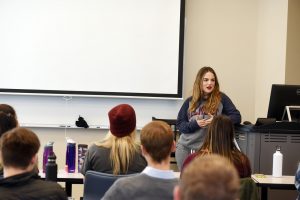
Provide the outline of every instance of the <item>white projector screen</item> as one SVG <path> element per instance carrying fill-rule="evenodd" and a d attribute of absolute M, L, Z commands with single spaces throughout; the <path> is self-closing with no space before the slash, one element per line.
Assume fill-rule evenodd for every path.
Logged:
<path fill-rule="evenodd" d="M 184 6 L 184 0 L 57 0 L 0 0 L 0 64 L 1 68 L 0 93 L 12 93 L 61 95 L 122 96 L 140 96 L 178 98 L 182 98 Z"/>

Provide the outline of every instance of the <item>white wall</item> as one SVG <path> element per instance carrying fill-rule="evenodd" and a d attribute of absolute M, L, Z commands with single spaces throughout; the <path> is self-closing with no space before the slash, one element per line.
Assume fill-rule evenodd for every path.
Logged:
<path fill-rule="evenodd" d="M 287 26 L 287 22 L 288 0 L 258 0 L 258 7 L 257 36 L 256 45 L 257 57 L 254 77 L 255 81 L 254 89 L 255 91 L 255 103 L 253 107 L 255 110 L 254 120 L 258 117 L 266 117 L 267 113 L 269 99 L 270 97 L 271 85 L 276 83 L 281 84 L 285 84 L 285 68 L 286 46 Z"/>
<path fill-rule="evenodd" d="M 259 117 L 266 117 L 267 113 L 270 91 L 272 83 L 284 83 L 285 79 L 285 54 L 286 50 L 287 16 L 288 0 L 259 0 L 255 1 L 245 0 L 230 0 L 226 1 L 210 0 L 186 0 L 186 7 L 185 63 L 184 72 L 184 90 L 185 97 L 190 95 L 194 79 L 197 72 L 202 66 L 209 65 L 213 67 L 217 72 L 221 87 L 221 90 L 228 94 L 242 114 L 242 121 L 248 120 L 254 122 Z"/>
<path fill-rule="evenodd" d="M 300 80 L 299 76 L 300 72 L 300 56 L 299 58 L 300 50 L 300 37 L 299 39 L 300 31 L 300 25 L 299 27 L 300 19 L 300 1 L 298 0 L 289 0 L 288 13 L 288 22 L 287 33 L 286 66 L 286 74 L 285 79 L 286 77 L 285 83 L 288 84 L 293 84 L 298 85 L 300 84 Z"/>
<path fill-rule="evenodd" d="M 211 0 L 186 0 L 186 29 L 185 42 L 184 93 L 187 98 L 191 93 L 192 87 L 197 71 L 203 66 L 209 65 L 215 69 L 220 82 L 221 90 L 227 94 L 241 112 L 243 120 L 254 120 L 254 95 L 256 55 L 257 10 L 257 2 L 250 0 L 229 0 L 225 1 Z"/>

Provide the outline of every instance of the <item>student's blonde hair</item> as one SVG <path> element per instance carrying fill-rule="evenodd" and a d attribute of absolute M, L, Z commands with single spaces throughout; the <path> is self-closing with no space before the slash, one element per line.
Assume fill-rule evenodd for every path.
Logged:
<path fill-rule="evenodd" d="M 103 147 L 110 148 L 111 149 L 110 156 L 111 163 L 113 170 L 113 174 L 117 175 L 118 174 L 127 174 L 128 169 L 130 164 L 134 158 L 134 156 L 139 150 L 139 146 L 137 142 L 135 140 L 136 132 L 135 129 L 132 133 L 127 136 L 121 137 L 117 137 L 115 136 L 109 131 L 103 141 L 97 142 L 96 143 L 97 146 L 101 146 Z"/>

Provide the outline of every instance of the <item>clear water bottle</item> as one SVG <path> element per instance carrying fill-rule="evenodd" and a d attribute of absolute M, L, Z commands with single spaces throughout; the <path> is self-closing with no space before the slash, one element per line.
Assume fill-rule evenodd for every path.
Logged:
<path fill-rule="evenodd" d="M 66 158 L 66 162 L 67 170 L 69 173 L 73 173 L 75 172 L 76 158 L 76 144 L 74 140 L 70 139 L 67 140 Z"/>
<path fill-rule="evenodd" d="M 282 168 L 283 160 L 283 156 L 281 152 L 281 148 L 282 147 L 278 146 L 276 147 L 276 151 L 273 155 L 273 165 L 272 176 L 275 177 L 281 177 L 282 175 Z"/>
<path fill-rule="evenodd" d="M 48 161 L 46 165 L 46 174 L 45 179 L 48 181 L 55 181 L 56 183 L 57 179 L 57 170 L 56 157 L 54 152 L 51 152 L 49 156 L 48 157 Z"/>
<path fill-rule="evenodd" d="M 43 173 L 45 173 L 46 168 L 46 164 L 48 160 L 48 156 L 49 156 L 52 151 L 53 153 L 53 146 L 54 142 L 49 142 L 44 146 L 43 159 Z"/>

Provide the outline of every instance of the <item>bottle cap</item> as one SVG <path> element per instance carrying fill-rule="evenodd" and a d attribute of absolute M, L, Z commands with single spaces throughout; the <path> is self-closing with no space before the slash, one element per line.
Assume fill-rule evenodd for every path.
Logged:
<path fill-rule="evenodd" d="M 48 157 L 48 163 L 50 161 L 55 162 L 56 160 L 56 156 L 54 152 L 50 152 L 49 156 Z"/>
<path fill-rule="evenodd" d="M 68 174 L 68 165 L 65 165 L 65 170 Z"/>
<path fill-rule="evenodd" d="M 73 139 L 69 138 L 67 138 L 67 143 L 70 143 L 75 144 L 75 141 Z"/>
<path fill-rule="evenodd" d="M 47 146 L 53 146 L 54 142 L 52 141 L 48 141 L 46 145 Z"/>
<path fill-rule="evenodd" d="M 281 146 L 279 145 L 276 146 L 276 151 L 281 151 Z"/>

